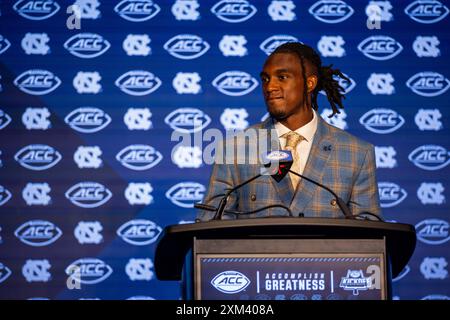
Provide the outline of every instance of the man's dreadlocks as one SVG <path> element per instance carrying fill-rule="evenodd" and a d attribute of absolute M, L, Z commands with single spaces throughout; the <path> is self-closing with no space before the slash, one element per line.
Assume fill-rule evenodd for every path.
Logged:
<path fill-rule="evenodd" d="M 332 108 L 333 112 L 329 117 L 333 117 L 335 113 L 340 113 L 337 104 L 340 108 L 344 108 L 341 100 L 346 98 L 343 93 L 344 89 L 340 86 L 338 81 L 333 78 L 334 75 L 338 76 L 343 79 L 350 81 L 347 77 L 343 75 L 339 69 L 332 69 L 332 65 L 328 66 L 322 66 L 322 62 L 320 57 L 316 51 L 307 45 L 296 42 L 289 42 L 281 45 L 274 50 L 271 55 L 282 53 L 289 53 L 297 55 L 300 60 L 302 68 L 302 74 L 304 82 L 304 97 L 307 102 L 307 84 L 306 77 L 305 60 L 311 64 L 314 73 L 318 79 L 317 85 L 311 94 L 311 100 L 312 108 L 318 110 L 317 98 L 319 93 L 323 89 Z"/>

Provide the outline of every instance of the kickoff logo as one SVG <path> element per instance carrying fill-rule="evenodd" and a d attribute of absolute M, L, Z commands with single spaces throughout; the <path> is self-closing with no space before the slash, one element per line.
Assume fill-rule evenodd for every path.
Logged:
<path fill-rule="evenodd" d="M 62 158 L 61 154 L 57 150 L 52 147 L 47 145 L 36 144 L 26 146 L 21 149 L 15 154 L 14 158 L 19 164 L 28 169 L 33 170 L 39 171 L 48 169 L 56 165 Z"/>
<path fill-rule="evenodd" d="M 450 80 L 445 77 L 441 74 L 434 72 L 426 71 L 428 72 L 420 72 L 414 75 L 406 82 L 406 86 L 412 90 L 416 94 L 427 97 L 432 97 L 437 96 L 442 94 L 448 90 L 450 86 Z"/>
<path fill-rule="evenodd" d="M 203 130 L 205 128 L 210 124 L 211 118 L 207 114 L 200 110 L 195 108 L 180 108 L 173 111 L 165 117 L 164 122 L 172 128 L 173 130 L 184 133 L 191 133 Z"/>
<path fill-rule="evenodd" d="M 233 23 L 239 23 L 245 21 L 249 19 L 257 12 L 257 8 L 248 1 L 244 0 L 222 0 L 214 5 L 210 11 L 220 19 L 226 22 Z"/>
<path fill-rule="evenodd" d="M 187 60 L 194 59 L 199 57 L 206 53 L 209 49 L 210 45 L 200 37 L 196 35 L 188 34 L 180 34 L 169 39 L 163 46 L 166 51 L 173 56 L 180 59 Z"/>
<path fill-rule="evenodd" d="M 247 94 L 254 90 L 258 85 L 258 81 L 248 73 L 241 71 L 228 71 L 221 74 L 214 79 L 212 83 L 217 90 L 226 95 L 233 96 L 242 96 Z"/>
<path fill-rule="evenodd" d="M 27 19 L 32 20 L 44 20 L 49 18 L 55 14 L 59 11 L 60 7 L 56 1 L 50 0 L 38 0 L 34 1 L 28 0 L 19 0 L 14 4 L 13 8 L 18 14 Z"/>
<path fill-rule="evenodd" d="M 38 247 L 46 246 L 54 242 L 62 235 L 62 231 L 54 224 L 48 221 L 40 220 L 32 220 L 23 224 L 15 230 L 14 234 L 20 241 L 28 245 Z"/>
<path fill-rule="evenodd" d="M 133 70 L 127 72 L 119 77 L 115 82 L 115 85 L 121 90 L 129 95 L 138 96 L 148 95 L 158 89 L 162 83 L 160 79 L 150 72 L 142 70 Z"/>
<path fill-rule="evenodd" d="M 238 293 L 246 289 L 251 282 L 250 279 L 243 274 L 237 271 L 224 271 L 214 277 L 211 281 L 211 285 L 215 288 L 221 292 L 228 294 L 233 294 Z"/>
<path fill-rule="evenodd" d="M 161 153 L 151 146 L 147 145 L 136 144 L 134 145 L 130 145 L 121 150 L 116 156 L 116 160 L 120 162 L 124 166 L 132 170 L 140 171 L 149 169 L 157 165 L 161 161 L 163 157 Z"/>
<path fill-rule="evenodd" d="M 61 80 L 50 71 L 37 69 L 33 69 L 24 72 L 20 75 L 14 80 L 14 84 L 22 91 L 29 94 L 36 95 L 44 95 L 49 93 L 53 91 L 61 84 Z"/>
<path fill-rule="evenodd" d="M 205 186 L 199 183 L 195 182 L 181 182 L 171 187 L 166 193 L 166 197 L 174 204 L 180 207 L 185 208 L 193 208 L 195 203 L 203 201 L 204 193 L 206 190 Z"/>
<path fill-rule="evenodd" d="M 445 167 L 449 164 L 450 160 L 450 154 L 443 146 L 431 145 L 423 145 L 418 147 L 409 154 L 408 158 L 413 164 L 422 169 L 427 170 L 437 170 L 441 169 Z"/>
<path fill-rule="evenodd" d="M 136 22 L 140 22 L 144 21 L 149 20 L 157 15 L 161 10 L 159 6 L 151 0 L 123 0 L 114 7 L 114 11 L 122 18 L 129 21 Z"/>
<path fill-rule="evenodd" d="M 162 230 L 162 228 L 153 222 L 149 220 L 141 219 L 136 219 L 127 222 L 120 227 L 117 231 L 117 235 L 123 239 L 127 243 L 138 246 L 148 245 L 154 243 L 157 239 Z"/>
<path fill-rule="evenodd" d="M 101 109 L 92 107 L 82 107 L 72 111 L 65 117 L 64 121 L 73 129 L 79 132 L 86 133 L 92 133 L 97 132 L 105 128 L 111 121 L 111 117 Z"/>
<path fill-rule="evenodd" d="M 73 280 L 82 284 L 96 284 L 101 282 L 105 280 L 112 274 L 113 270 L 110 266 L 103 261 L 99 259 L 95 258 L 83 258 L 75 261 L 68 266 L 65 271 L 68 276 Z"/>
<path fill-rule="evenodd" d="M 399 114 L 395 111 L 391 109 L 379 108 L 375 108 L 365 113 L 358 121 L 368 130 L 375 133 L 382 134 L 386 134 L 391 133 L 395 131 L 401 127 L 405 122 L 404 118 Z"/>
<path fill-rule="evenodd" d="M 86 58 L 84 59 L 94 58 L 99 56 L 106 52 L 111 46 L 109 42 L 100 35 L 93 33 L 80 33 L 69 38 L 64 44 L 64 48 L 70 52 L 71 54 L 80 58 Z"/>
<path fill-rule="evenodd" d="M 370 36 L 361 42 L 358 46 L 358 50 L 362 52 L 365 56 L 371 59 L 380 61 L 387 60 L 391 59 L 399 54 L 403 50 L 403 46 L 398 42 L 394 39 L 388 36 Z"/>
<path fill-rule="evenodd" d="M 112 196 L 112 192 L 102 184 L 94 182 L 82 182 L 73 186 L 65 192 L 65 197 L 69 200 L 75 205 L 79 207 L 86 208 L 95 208 L 100 206 L 107 202 Z"/>

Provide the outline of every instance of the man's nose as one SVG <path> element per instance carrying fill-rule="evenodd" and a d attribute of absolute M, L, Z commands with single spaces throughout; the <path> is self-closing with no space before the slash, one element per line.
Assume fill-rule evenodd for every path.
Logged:
<path fill-rule="evenodd" d="M 269 92 L 274 91 L 279 89 L 279 86 L 276 80 L 274 79 L 269 79 L 266 83 L 266 91 Z"/>

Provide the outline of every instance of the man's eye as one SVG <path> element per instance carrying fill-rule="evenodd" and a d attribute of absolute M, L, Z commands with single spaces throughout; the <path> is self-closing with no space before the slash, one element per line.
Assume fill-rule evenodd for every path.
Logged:
<path fill-rule="evenodd" d="M 287 76 L 286 75 L 281 75 L 277 77 L 281 80 L 283 80 L 287 79 Z"/>
<path fill-rule="evenodd" d="M 269 81 L 267 77 L 262 77 L 261 80 L 263 83 L 267 83 Z"/>

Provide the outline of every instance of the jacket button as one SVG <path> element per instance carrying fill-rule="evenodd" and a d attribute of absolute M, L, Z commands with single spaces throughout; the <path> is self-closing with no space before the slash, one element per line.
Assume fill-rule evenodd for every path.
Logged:
<path fill-rule="evenodd" d="M 332 199 L 330 203 L 332 206 L 336 206 L 337 204 L 337 203 L 336 199 Z"/>
<path fill-rule="evenodd" d="M 255 201 L 256 200 L 256 196 L 257 195 L 253 194 L 251 196 L 251 201 Z"/>

